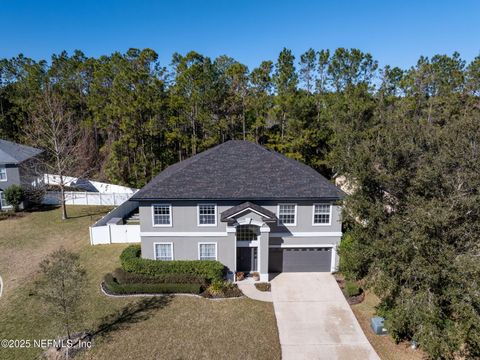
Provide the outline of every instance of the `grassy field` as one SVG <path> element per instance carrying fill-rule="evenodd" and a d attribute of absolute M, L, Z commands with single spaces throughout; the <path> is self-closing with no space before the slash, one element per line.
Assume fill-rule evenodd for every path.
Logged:
<path fill-rule="evenodd" d="M 61 246 L 79 253 L 82 264 L 87 270 L 88 282 L 82 307 L 84 318 L 82 323 L 77 324 L 77 329 L 98 331 L 93 348 L 82 353 L 78 359 L 152 359 L 280 359 L 280 349 L 275 318 L 272 305 L 247 299 L 237 299 L 218 301 L 186 297 L 144 298 L 109 298 L 100 293 L 99 284 L 104 274 L 119 265 L 118 257 L 125 245 L 89 246 L 88 227 L 110 209 L 103 207 L 91 207 L 73 206 L 68 208 L 72 218 L 62 222 L 58 209 L 27 213 L 20 217 L 0 221 L 0 274 L 4 282 L 4 293 L 0 300 L 0 339 L 53 339 L 65 333 L 52 320 L 34 290 L 34 282 L 38 275 L 38 264 L 45 256 Z M 0 359 L 34 359 L 42 352 L 38 349 L 0 349 Z"/>
<path fill-rule="evenodd" d="M 377 297 L 372 292 L 367 292 L 364 300 L 362 303 L 351 306 L 354 313 L 368 339 L 382 360 L 419 360 L 423 359 L 423 353 L 419 350 L 413 350 L 405 343 L 395 344 L 391 337 L 387 336 L 378 336 L 373 333 L 370 327 L 370 320 L 374 315 L 375 307 L 379 301 Z"/>

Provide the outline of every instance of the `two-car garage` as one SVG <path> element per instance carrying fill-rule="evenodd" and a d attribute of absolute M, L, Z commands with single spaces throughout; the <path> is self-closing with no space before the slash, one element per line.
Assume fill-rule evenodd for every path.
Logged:
<path fill-rule="evenodd" d="M 332 247 L 271 247 L 269 250 L 269 273 L 290 272 L 331 272 L 332 256 Z"/>

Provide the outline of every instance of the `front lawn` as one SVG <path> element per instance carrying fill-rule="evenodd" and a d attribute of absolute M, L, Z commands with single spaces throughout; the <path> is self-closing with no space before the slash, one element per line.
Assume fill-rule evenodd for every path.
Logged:
<path fill-rule="evenodd" d="M 73 218 L 66 221 L 61 221 L 59 209 L 24 214 L 24 216 L 0 221 L 0 272 L 5 284 L 4 294 L 0 299 L 0 339 L 52 339 L 64 333 L 56 327 L 35 294 L 33 283 L 38 273 L 38 264 L 48 254 L 60 246 L 79 253 L 82 265 L 88 270 L 88 285 L 85 291 L 86 297 L 83 303 L 84 318 L 83 325 L 78 325 L 78 330 L 90 329 L 98 331 L 93 348 L 82 353 L 78 359 L 126 359 L 149 358 L 174 359 L 256 359 L 261 358 L 280 359 L 281 355 L 275 318 L 272 304 L 245 299 L 230 299 L 219 301 L 188 297 L 142 298 L 109 298 L 102 294 L 99 286 L 104 275 L 120 265 L 119 256 L 125 245 L 105 245 L 89 246 L 88 226 L 110 209 L 103 207 L 70 206 L 69 211 Z M 0 349 L 0 359 L 32 359 L 42 351 L 38 349 Z"/>

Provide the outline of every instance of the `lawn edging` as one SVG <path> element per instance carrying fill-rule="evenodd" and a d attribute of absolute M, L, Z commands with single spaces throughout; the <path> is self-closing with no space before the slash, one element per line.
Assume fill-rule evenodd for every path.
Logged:
<path fill-rule="evenodd" d="M 244 299 L 247 297 L 244 295 L 236 297 L 216 298 L 210 298 L 195 294 L 187 293 L 174 293 L 162 294 L 158 293 L 148 294 L 149 293 L 141 294 L 124 294 L 120 295 L 111 293 L 105 288 L 105 283 L 103 280 L 100 284 L 101 291 L 105 296 L 115 298 L 141 297 L 158 297 L 179 296 L 194 297 L 209 300 L 216 301 L 236 299 Z"/>

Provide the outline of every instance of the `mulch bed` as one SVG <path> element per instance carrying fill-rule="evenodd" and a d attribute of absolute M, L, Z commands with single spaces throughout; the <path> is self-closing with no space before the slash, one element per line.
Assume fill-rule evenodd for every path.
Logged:
<path fill-rule="evenodd" d="M 360 303 L 364 300 L 365 294 L 365 293 L 362 289 L 362 291 L 359 295 L 355 296 L 349 297 L 346 296 L 343 290 L 345 286 L 345 280 L 342 275 L 336 274 L 335 273 L 335 278 L 347 301 L 350 305 L 355 305 Z"/>

